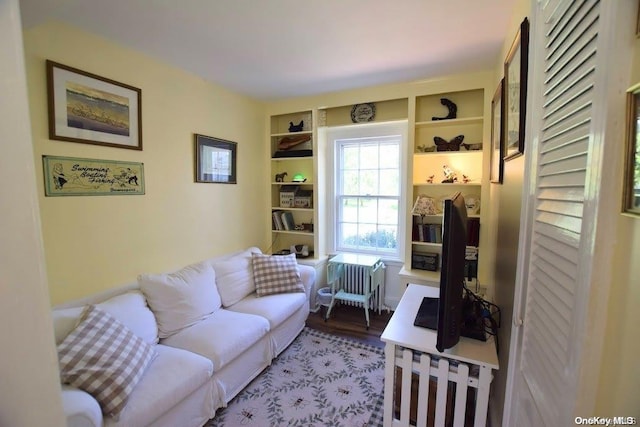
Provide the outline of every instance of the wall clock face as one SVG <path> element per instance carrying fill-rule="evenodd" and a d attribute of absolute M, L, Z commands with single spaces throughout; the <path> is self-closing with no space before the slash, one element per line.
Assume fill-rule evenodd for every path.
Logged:
<path fill-rule="evenodd" d="M 372 121 L 375 117 L 376 108 L 374 103 L 364 103 L 362 104 L 356 104 L 352 107 L 351 114 L 351 118 L 353 123 L 359 123 Z"/>

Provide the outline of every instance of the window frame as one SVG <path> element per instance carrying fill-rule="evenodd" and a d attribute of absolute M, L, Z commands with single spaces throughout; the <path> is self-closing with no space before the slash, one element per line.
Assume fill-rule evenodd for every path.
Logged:
<path fill-rule="evenodd" d="M 354 252 L 378 255 L 384 259 L 403 261 L 405 248 L 407 178 L 406 180 L 407 166 L 408 120 L 397 121 L 380 123 L 370 123 L 328 128 L 327 133 L 327 145 L 328 149 L 327 164 L 328 192 L 327 196 L 329 217 L 327 223 L 329 252 Z M 395 252 L 386 252 L 361 249 L 351 250 L 353 249 L 338 246 L 338 225 L 340 220 L 339 191 L 340 180 L 337 175 L 339 164 L 340 149 L 337 141 L 353 139 L 381 138 L 400 135 L 399 152 L 399 193 L 397 197 L 398 201 L 397 246 Z M 380 200 L 385 199 L 395 199 L 397 196 L 389 196 L 377 195 L 371 197 Z M 360 197 L 364 195 L 354 195 Z"/>

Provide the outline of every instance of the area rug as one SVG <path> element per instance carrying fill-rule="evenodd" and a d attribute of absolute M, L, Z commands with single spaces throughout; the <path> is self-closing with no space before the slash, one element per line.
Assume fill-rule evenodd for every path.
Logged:
<path fill-rule="evenodd" d="M 278 426 L 298 426 L 369 427 L 382 425 L 382 396 L 384 376 L 384 354 L 383 349 L 317 331 L 307 327 L 278 358 L 223 409 L 218 410 L 216 417 L 207 423 L 205 427 L 253 426 L 257 427 Z"/>

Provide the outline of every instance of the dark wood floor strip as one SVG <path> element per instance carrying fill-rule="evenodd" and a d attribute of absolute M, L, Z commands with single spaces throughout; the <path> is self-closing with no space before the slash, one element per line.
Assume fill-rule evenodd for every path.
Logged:
<path fill-rule="evenodd" d="M 370 326 L 367 331 L 364 310 L 361 308 L 343 305 L 332 308 L 331 317 L 325 322 L 324 317 L 325 309 L 323 308 L 316 313 L 310 313 L 306 323 L 311 328 L 324 332 L 347 338 L 355 339 L 367 344 L 379 347 L 384 347 L 383 342 L 379 339 L 382 333 L 393 313 L 384 311 L 380 314 L 376 312 L 370 311 Z"/>

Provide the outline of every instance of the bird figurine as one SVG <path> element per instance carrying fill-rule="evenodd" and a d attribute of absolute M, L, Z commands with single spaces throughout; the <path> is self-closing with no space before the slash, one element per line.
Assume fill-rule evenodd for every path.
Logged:
<path fill-rule="evenodd" d="M 464 135 L 459 135 L 448 141 L 438 136 L 434 136 L 434 141 L 437 148 L 436 151 L 460 151 L 460 146 L 464 139 Z"/>
<path fill-rule="evenodd" d="M 435 175 L 431 175 L 427 178 L 426 182 L 432 184 L 433 182 L 433 178 L 434 180 Z"/>
<path fill-rule="evenodd" d="M 296 125 L 292 122 L 290 122 L 289 131 L 290 132 L 299 132 L 303 130 L 304 121 L 302 119 L 298 125 Z"/>
<path fill-rule="evenodd" d="M 432 117 L 432 120 L 436 121 L 437 120 L 442 120 L 455 119 L 457 116 L 457 105 L 453 102 L 450 100 L 446 98 L 441 98 L 440 100 L 442 105 L 446 106 L 448 109 L 448 115 L 445 117 Z"/>

